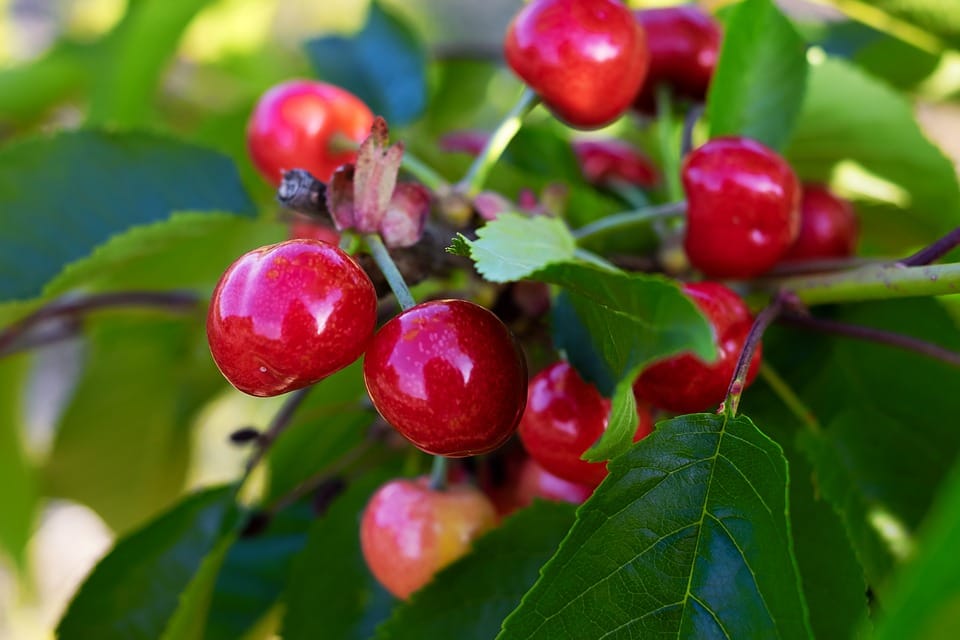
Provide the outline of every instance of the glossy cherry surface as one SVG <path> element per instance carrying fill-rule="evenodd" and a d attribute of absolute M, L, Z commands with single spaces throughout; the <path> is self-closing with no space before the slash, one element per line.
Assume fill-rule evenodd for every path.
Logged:
<path fill-rule="evenodd" d="M 548 367 L 536 375 L 530 382 L 526 409 L 520 424 L 519 434 L 525 449 L 545 470 L 568 481 L 594 486 L 598 485 L 607 475 L 606 462 L 592 463 L 581 459 L 582 454 L 594 444 L 606 429 L 610 408 L 610 401 L 600 395 L 596 388 L 582 379 L 579 374 L 569 363 L 560 361 Z M 639 423 L 634 442 L 651 433 L 653 420 L 646 408 L 638 408 Z"/>
<path fill-rule="evenodd" d="M 364 378 L 371 400 L 383 417 L 410 441 L 425 452 L 453 457 L 476 455 L 494 450 L 506 441 L 516 429 L 526 401 L 527 379 L 525 357 L 507 327 L 492 313 L 479 305 L 464 300 L 439 300 L 420 304 L 396 316 L 381 328 L 368 347 L 364 361 Z"/>
<path fill-rule="evenodd" d="M 442 491 L 430 489 L 426 477 L 414 480 L 404 479 L 393 480 L 384 485 L 374 494 L 363 513 L 360 528 L 361 550 L 368 566 L 379 582 L 396 597 L 404 599 L 430 581 L 437 571 L 466 553 L 474 539 L 495 526 L 497 517 L 493 506 L 483 493 L 469 485 L 452 485 Z"/>
<path fill-rule="evenodd" d="M 705 97 L 717 63 L 721 41 L 721 30 L 717 20 L 694 5 L 679 6 L 645 9 L 635 12 L 636 18 L 645 31 L 650 58 L 649 74 L 637 99 L 637 106 L 647 113 L 655 109 L 655 94 L 657 86 L 667 84 L 676 96 L 702 101 Z"/>
<path fill-rule="evenodd" d="M 568 481 L 549 472 L 532 458 L 527 458 L 520 469 L 516 487 L 516 504 L 521 508 L 530 505 L 535 499 L 539 499 L 576 504 L 581 504 L 592 495 L 594 487 L 587 485 Z"/>
<path fill-rule="evenodd" d="M 783 257 L 797 236 L 800 222 L 799 206 L 800 188 L 794 172 L 783 158 L 758 142 L 744 138 L 728 137 L 711 140 L 688 155 L 682 167 L 682 180 L 687 199 L 687 225 L 684 247 L 690 262 L 706 275 L 715 278 L 750 278 L 766 272 Z"/>
<path fill-rule="evenodd" d="M 263 247 L 244 254 L 228 268 L 214 290 L 207 318 L 207 336 L 213 358 L 225 377 L 242 392 L 257 396 L 273 396 L 309 385 L 352 363 L 362 354 L 375 329 L 377 297 L 369 277 L 350 257 L 335 246 L 320 241 L 300 239 Z"/>
<path fill-rule="evenodd" d="M 644 187 L 654 187 L 659 181 L 659 172 L 651 159 L 630 144 L 614 139 L 603 140 L 595 139 L 582 139 L 573 142 L 573 148 L 585 178 L 594 184 L 603 184 L 613 179 Z"/>
<path fill-rule="evenodd" d="M 674 356 L 650 366 L 638 378 L 634 384 L 634 392 L 637 398 L 659 407 L 680 413 L 693 413 L 707 410 L 717 406 L 724 399 L 738 359 L 752 324 L 752 318 L 746 305 L 736 293 L 719 283 L 703 282 L 684 285 L 683 289 L 706 317 L 713 329 L 718 357 L 713 363 L 707 363 L 690 354 Z M 762 350 L 759 346 L 753 357 L 746 381 L 748 386 L 755 378 L 761 362 Z"/>
<path fill-rule="evenodd" d="M 849 257 L 855 253 L 858 235 L 858 219 L 851 203 L 835 195 L 823 185 L 817 184 L 803 185 L 801 201 L 801 224 L 797 239 L 785 256 L 784 261 L 794 261 Z"/>
<path fill-rule="evenodd" d="M 640 88 L 647 73 L 648 57 L 644 33 L 630 11 L 618 0 L 533 0 L 522 8 L 508 27 L 505 43 L 505 54 L 508 63 L 517 75 L 539 95 L 544 103 L 558 118 L 575 127 L 594 128 L 607 124 L 618 117 L 629 107 Z"/>
<path fill-rule="evenodd" d="M 341 165 L 354 161 L 356 153 L 352 151 L 333 151 L 330 146 L 335 135 L 339 133 L 358 143 L 369 135 L 374 115 L 364 103 L 350 92 L 330 84 L 307 80 L 295 80 L 278 85 L 267 91 L 256 104 L 247 126 L 247 146 L 253 163 L 266 180 L 275 186 L 280 184 L 283 171 L 296 168 L 305 169 L 320 181 L 327 182 L 335 169 Z"/>

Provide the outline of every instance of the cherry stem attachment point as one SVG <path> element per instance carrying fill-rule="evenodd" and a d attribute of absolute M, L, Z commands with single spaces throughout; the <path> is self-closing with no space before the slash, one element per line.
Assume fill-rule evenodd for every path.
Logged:
<path fill-rule="evenodd" d="M 935 261 L 959 245 L 960 245 L 960 227 L 957 227 L 938 240 L 910 256 L 899 261 L 900 265 L 909 267 L 927 265 Z"/>
<path fill-rule="evenodd" d="M 429 483 L 429 486 L 432 490 L 439 491 L 445 490 L 447 486 L 448 466 L 447 458 L 439 455 L 434 455 L 433 460 Z"/>
<path fill-rule="evenodd" d="M 614 230 L 621 231 L 638 226 L 643 225 L 652 220 L 672 218 L 683 216 L 687 208 L 687 202 L 681 201 L 627 211 L 610 215 L 590 223 L 573 231 L 574 237 L 581 242 L 607 233 Z"/>
<path fill-rule="evenodd" d="M 403 310 L 411 309 L 416 303 L 403 277 L 389 253 L 381 238 L 376 234 L 369 234 L 364 236 L 364 240 L 371 256 L 384 276 L 397 301 Z"/>
<path fill-rule="evenodd" d="M 539 96 L 527 87 L 522 94 L 519 100 L 494 131 L 479 154 L 474 160 L 460 184 L 460 189 L 467 197 L 472 199 L 481 191 L 492 168 L 500 158 L 510 142 L 521 128 L 523 119 L 539 102 Z"/>

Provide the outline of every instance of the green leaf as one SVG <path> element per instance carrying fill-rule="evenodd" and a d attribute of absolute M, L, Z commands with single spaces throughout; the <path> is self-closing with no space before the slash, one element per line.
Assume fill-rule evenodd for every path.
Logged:
<path fill-rule="evenodd" d="M 935 49 L 944 45 L 924 37 L 925 34 L 907 34 L 901 25 L 905 24 L 940 37 L 955 48 L 960 48 L 960 19 L 952 2 L 941 0 L 872 0 L 869 5 L 869 12 L 878 28 L 885 28 L 891 35 L 906 38 L 931 49 Z M 860 14 L 850 10 L 851 17 L 858 18 Z M 833 1 L 843 10 L 843 5 L 835 0 Z M 888 14 L 884 17 L 881 12 Z"/>
<path fill-rule="evenodd" d="M 227 555 L 235 539 L 231 534 L 220 539 L 214 548 L 203 560 L 200 567 L 189 584 L 180 596 L 180 603 L 166 626 L 161 640 L 186 640 L 190 639 L 201 640 L 205 638 L 204 631 L 217 579 Z"/>
<path fill-rule="evenodd" d="M 710 123 L 710 136 L 737 135 L 753 138 L 779 151 L 786 143 L 799 113 L 805 89 L 808 68 L 804 40 L 771 0 L 746 0 L 734 9 L 725 31 L 719 59 L 708 95 L 707 112 Z"/>
<path fill-rule="evenodd" d="M 696 638 L 811 637 L 793 554 L 787 514 L 787 465 L 779 447 L 760 432 L 748 418 L 701 414 L 681 417 L 660 424 L 655 432 L 609 464 L 610 475 L 577 513 L 577 521 L 531 591 L 504 624 L 501 640 L 569 637 L 584 638 L 687 637 Z"/>
<path fill-rule="evenodd" d="M 142 134 L 122 134 L 85 131 L 27 140 L 0 151 L 0 300 L 35 297 L 44 285 L 67 264 L 89 254 L 93 248 L 129 227 L 164 220 L 175 210 L 253 212 L 232 163 L 217 153 L 154 136 Z"/>
<path fill-rule="evenodd" d="M 110 553 L 97 565 L 81 587 L 57 628 L 57 636 L 63 640 L 95 638 L 99 640 L 129 640 L 135 638 L 151 639 L 160 637 L 177 607 L 181 592 L 186 589 L 206 557 L 214 548 L 222 532 L 226 518 L 232 509 L 234 488 L 227 486 L 208 490 L 191 496 L 138 531 L 119 541 Z"/>
<path fill-rule="evenodd" d="M 324 80 L 349 90 L 366 103 L 374 113 L 382 116 L 393 126 L 408 124 L 420 116 L 426 105 L 426 50 L 411 28 L 396 16 L 384 9 L 380 2 L 373 1 L 371 5 L 365 26 L 351 38 L 328 36 L 306 42 L 306 49 L 315 70 Z"/>
<path fill-rule="evenodd" d="M 499 527 L 476 542 L 471 553 L 438 573 L 432 582 L 412 596 L 408 602 L 396 608 L 391 618 L 377 629 L 377 640 L 419 640 L 425 638 L 449 638 L 487 640 L 497 634 L 505 617 L 519 604 L 522 596 L 536 581 L 540 568 L 555 552 L 574 520 L 574 506 L 567 504 L 538 502 L 529 508 L 523 509 Z"/>
<path fill-rule="evenodd" d="M 953 165 L 924 135 L 914 119 L 911 105 L 900 95 L 849 64 L 839 60 L 828 59 L 821 64 L 813 66 L 803 110 L 786 153 L 789 161 L 804 180 L 826 180 L 837 163 L 846 160 L 854 162 L 873 176 L 897 186 L 904 192 L 886 196 L 887 187 L 877 197 L 891 197 L 911 214 L 892 217 L 892 221 L 899 224 L 907 238 L 915 237 L 918 225 L 931 239 L 960 223 L 960 190 Z M 858 179 L 846 187 L 868 194 L 878 191 L 870 183 Z M 865 219 L 864 230 L 868 235 L 871 230 L 870 219 Z M 896 237 L 896 230 L 886 234 Z M 900 250 L 912 250 L 909 245 Z"/>
<path fill-rule="evenodd" d="M 288 640 L 323 638 L 333 640 L 367 640 L 380 622 L 388 617 L 394 604 L 394 598 L 378 584 L 367 568 L 360 550 L 359 533 L 360 514 L 373 492 L 390 477 L 388 469 L 379 470 L 354 481 L 343 495 L 336 500 L 323 518 L 315 522 L 309 531 L 307 543 L 302 553 L 295 559 L 284 595 L 287 608 L 280 636 Z"/>
<path fill-rule="evenodd" d="M 22 404 L 29 358 L 25 355 L 0 358 L 0 504 L 4 513 L 0 520 L 0 552 L 6 552 L 20 569 L 24 568 L 26 546 L 33 528 L 33 518 L 37 503 L 38 492 L 35 474 L 27 458 L 23 442 L 25 423 Z"/>
<path fill-rule="evenodd" d="M 890 598 L 887 602 L 875 636 L 877 640 L 897 640 L 903 638 L 930 640 L 952 637 L 960 624 L 960 609 L 957 605 L 960 594 L 960 573 L 956 568 L 956 551 L 960 542 L 960 466 L 953 471 L 938 498 L 925 525 L 918 553 L 897 577 Z"/>
<path fill-rule="evenodd" d="M 477 231 L 478 239 L 470 242 L 471 255 L 477 270 L 485 279 L 495 282 L 508 282 L 528 277 L 551 263 L 572 260 L 576 249 L 575 239 L 561 220 L 545 216 L 530 217 L 514 213 L 502 213 L 497 219 L 486 224 Z"/>

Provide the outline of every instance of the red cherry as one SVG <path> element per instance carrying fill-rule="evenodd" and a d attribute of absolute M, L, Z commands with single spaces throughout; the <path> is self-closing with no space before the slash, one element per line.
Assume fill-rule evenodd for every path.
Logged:
<path fill-rule="evenodd" d="M 653 187 L 659 182 L 659 172 L 651 160 L 643 153 L 629 144 L 615 139 L 606 140 L 585 139 L 573 141 L 573 148 L 585 178 L 591 183 L 602 184 L 612 179 L 616 179 L 642 187 Z"/>
<path fill-rule="evenodd" d="M 543 499 L 574 504 L 581 504 L 593 494 L 594 487 L 569 481 L 552 474 L 545 469 L 532 458 L 528 458 L 524 462 L 517 480 L 516 493 L 516 504 L 521 508 L 530 505 L 534 499 Z"/>
<path fill-rule="evenodd" d="M 362 354 L 375 328 L 377 297 L 369 277 L 350 257 L 335 246 L 315 240 L 291 240 L 250 251 L 237 259 L 226 271 L 215 288 L 207 317 L 207 335 L 212 355 L 221 372 L 239 390 L 255 396 L 273 396 L 310 385 L 350 364 Z"/>
<path fill-rule="evenodd" d="M 534 0 L 522 8 L 508 27 L 505 42 L 506 60 L 516 74 L 540 96 L 544 103 L 558 118 L 575 127 L 594 128 L 607 124 L 620 116 L 630 105 L 640 88 L 647 73 L 648 55 L 643 31 L 627 7 L 617 0 Z"/>
<path fill-rule="evenodd" d="M 340 234 L 333 228 L 327 224 L 317 221 L 298 219 L 291 223 L 289 235 L 289 239 L 310 239 L 322 241 L 329 244 L 338 245 L 340 241 Z"/>
<path fill-rule="evenodd" d="M 685 251 L 691 263 L 708 276 L 715 278 L 750 278 L 764 273 L 782 258 L 796 238 L 799 228 L 799 186 L 796 176 L 785 160 L 773 151 L 753 140 L 731 137 L 711 140 L 691 153 L 682 166 L 682 180 L 688 203 Z"/>
<path fill-rule="evenodd" d="M 852 205 L 847 201 L 835 195 L 822 184 L 804 185 L 801 200 L 801 224 L 799 234 L 796 241 L 784 257 L 784 261 L 796 261 L 826 258 L 844 258 L 854 254 L 858 235 L 858 220 Z"/>
<path fill-rule="evenodd" d="M 636 18 L 645 31 L 650 57 L 650 67 L 648 76 L 636 101 L 638 108 L 649 113 L 655 109 L 655 92 L 659 85 L 669 85 L 675 95 L 701 102 L 705 97 L 717 63 L 721 40 L 721 30 L 717 20 L 694 5 L 685 5 L 641 10 L 635 12 Z"/>
<path fill-rule="evenodd" d="M 606 462 L 592 463 L 581 459 L 582 454 L 594 444 L 606 429 L 610 410 L 610 401 L 600 395 L 596 388 L 584 381 L 569 363 L 560 361 L 548 367 L 535 376 L 530 382 L 526 409 L 520 424 L 519 434 L 526 450 L 547 471 L 565 480 L 596 487 L 607 475 Z M 652 419 L 645 407 L 638 407 L 639 424 L 634 438 L 634 442 L 649 434 L 652 429 Z"/>
<path fill-rule="evenodd" d="M 352 151 L 332 151 L 330 146 L 336 133 L 359 143 L 369 134 L 373 119 L 373 113 L 360 99 L 344 89 L 325 83 L 307 80 L 295 80 L 278 85 L 267 91 L 260 99 L 254 109 L 247 127 L 247 146 L 254 164 L 266 180 L 276 186 L 280 184 L 283 171 L 296 168 L 305 169 L 320 181 L 327 182 L 337 167 L 354 161 L 356 153 Z"/>
<path fill-rule="evenodd" d="M 743 300 L 735 293 L 718 282 L 685 283 L 683 289 L 706 317 L 713 329 L 718 356 L 716 361 L 708 364 L 691 354 L 677 355 L 658 362 L 645 370 L 634 383 L 634 392 L 638 399 L 647 401 L 656 406 L 680 413 L 691 413 L 704 411 L 719 404 L 724 398 L 752 323 L 750 312 Z M 758 345 L 747 376 L 746 386 L 753 382 L 760 365 L 763 349 Z"/>
<path fill-rule="evenodd" d="M 364 361 L 364 378 L 371 400 L 383 417 L 417 447 L 428 453 L 453 457 L 476 455 L 494 450 L 506 441 L 515 430 L 523 411 L 526 398 L 527 376 L 524 356 L 507 327 L 492 313 L 479 305 L 464 300 L 440 300 L 420 304 L 398 315 L 381 328 L 368 347 Z"/>
<path fill-rule="evenodd" d="M 368 566 L 379 582 L 396 597 L 404 599 L 428 583 L 439 570 L 468 552 L 472 541 L 496 525 L 496 513 L 488 498 L 478 490 L 468 485 L 450 486 L 442 491 L 430 489 L 426 477 L 415 480 L 401 479 L 388 482 L 374 494 L 363 513 L 360 528 L 361 550 Z"/>

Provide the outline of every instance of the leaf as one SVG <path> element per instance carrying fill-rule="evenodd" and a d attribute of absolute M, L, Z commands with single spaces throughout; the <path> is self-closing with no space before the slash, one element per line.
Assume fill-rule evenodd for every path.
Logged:
<path fill-rule="evenodd" d="M 610 475 L 578 511 L 576 523 L 517 610 L 505 621 L 500 640 L 571 637 L 583 638 L 688 637 L 693 638 L 812 637 L 792 551 L 788 519 L 787 466 L 779 447 L 761 433 L 748 418 L 700 414 L 665 421 L 649 436 L 609 464 Z"/>
<path fill-rule="evenodd" d="M 25 423 L 22 406 L 26 375 L 29 358 L 23 355 L 0 358 L 0 503 L 3 507 L 3 515 L 0 519 L 0 552 L 5 552 L 19 569 L 24 569 L 26 560 L 25 550 L 33 528 L 34 513 L 37 505 L 38 491 L 35 474 L 27 458 L 23 442 Z"/>
<path fill-rule="evenodd" d="M 203 640 L 204 629 L 211 604 L 214 587 L 228 552 L 236 538 L 231 535 L 220 539 L 214 548 L 203 560 L 200 567 L 189 584 L 180 596 L 180 603 L 166 627 L 161 640 L 186 640 L 190 639 Z"/>
<path fill-rule="evenodd" d="M 781 149 L 789 138 L 800 109 L 804 94 L 808 68 L 804 40 L 771 0 L 746 0 L 735 8 L 726 27 L 717 67 L 708 93 L 707 112 L 710 123 L 710 137 L 737 135 L 753 138 L 776 150 Z"/>
<path fill-rule="evenodd" d="M 594 344 L 593 336 L 577 315 L 570 298 L 570 294 L 565 291 L 561 291 L 553 300 L 551 307 L 551 333 L 556 349 L 564 354 L 566 360 L 571 363 L 584 380 L 594 385 L 606 397 L 612 396 L 617 382 L 613 373 L 601 357 Z"/>
<path fill-rule="evenodd" d="M 564 223 L 557 219 L 545 216 L 529 217 L 514 213 L 503 213 L 495 220 L 481 227 L 477 232 L 478 239 L 470 242 L 471 254 L 478 272 L 487 280 L 495 282 L 508 282 L 528 277 L 549 264 L 573 259 L 576 248 L 576 242 Z"/>
<path fill-rule="evenodd" d="M 328 36 L 308 41 L 306 49 L 313 67 L 324 80 L 349 90 L 366 103 L 375 114 L 383 116 L 392 126 L 401 126 L 417 119 L 426 107 L 427 96 L 425 48 L 410 27 L 397 17 L 384 9 L 380 2 L 373 1 L 364 27 L 352 37 Z"/>
<path fill-rule="evenodd" d="M 936 502 L 925 525 L 918 553 L 896 578 L 891 597 L 887 602 L 875 636 L 876 640 L 896 640 L 902 638 L 926 639 L 951 638 L 960 623 L 960 609 L 956 606 L 960 593 L 960 574 L 956 569 L 956 551 L 960 541 L 960 467 L 956 467 L 951 474 Z"/>
<path fill-rule="evenodd" d="M 288 640 L 323 638 L 333 640 L 367 640 L 380 622 L 389 616 L 395 600 L 376 581 L 369 572 L 361 554 L 359 538 L 360 513 L 375 490 L 390 477 L 388 469 L 379 469 L 375 473 L 364 476 L 352 483 L 345 493 L 336 500 L 322 519 L 316 521 L 310 529 L 306 546 L 295 560 L 284 594 L 287 609 L 280 636 Z"/>
<path fill-rule="evenodd" d="M 849 64 L 839 60 L 829 59 L 813 67 L 802 112 L 786 152 L 787 157 L 800 176 L 807 180 L 825 180 L 839 161 L 852 160 L 871 174 L 900 187 L 906 192 L 902 205 L 911 215 L 899 215 L 894 219 L 904 230 L 908 238 L 916 235 L 916 227 L 920 226 L 929 237 L 944 233 L 960 223 L 960 190 L 953 165 L 924 135 L 914 119 L 911 106 L 903 97 Z M 854 189 L 866 188 L 862 180 L 849 186 Z M 870 232 L 870 224 L 864 224 L 865 231 Z M 908 245 L 903 251 L 913 250 Z"/>
<path fill-rule="evenodd" d="M 938 49 L 943 44 L 932 42 L 923 34 L 906 33 L 901 25 L 915 26 L 920 30 L 941 37 L 955 48 L 960 47 L 960 18 L 951 3 L 943 0 L 873 0 L 870 4 L 870 13 L 879 28 L 886 28 L 891 35 L 905 37 L 931 49 Z M 842 3 L 832 0 L 840 9 L 844 9 Z M 851 17 L 859 17 L 851 12 Z"/>
<path fill-rule="evenodd" d="M 497 635 L 503 620 L 519 603 L 522 596 L 536 581 L 541 566 L 552 556 L 574 520 L 574 506 L 563 503 L 536 502 L 532 507 L 523 509 L 492 532 L 476 541 L 471 553 L 438 573 L 432 582 L 412 596 L 410 601 L 396 608 L 392 616 L 377 629 L 376 640 L 419 640 L 425 638 L 449 638 L 486 640 Z"/>
<path fill-rule="evenodd" d="M 252 214 L 252 206 L 230 161 L 214 152 L 147 134 L 124 134 L 83 131 L 46 138 L 35 138 L 0 149 L 0 301 L 38 296 L 44 284 L 69 263 L 89 254 L 97 246 L 127 228 L 166 219 L 174 210 L 223 211 Z"/>
<path fill-rule="evenodd" d="M 113 549 L 94 569 L 70 604 L 57 629 L 57 636 L 63 640 L 94 638 L 101 640 L 143 638 L 159 638 L 176 608 L 180 593 L 188 586 L 207 555 L 216 545 L 233 504 L 234 488 L 228 486 L 211 489 L 191 496 L 141 529 L 119 541 Z"/>

